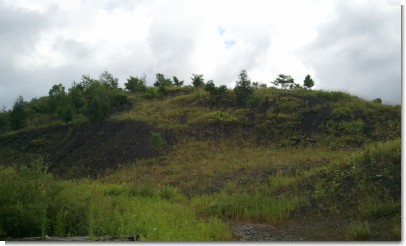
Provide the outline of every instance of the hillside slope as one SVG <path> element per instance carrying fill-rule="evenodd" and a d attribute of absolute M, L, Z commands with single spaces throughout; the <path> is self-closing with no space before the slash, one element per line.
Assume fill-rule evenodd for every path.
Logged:
<path fill-rule="evenodd" d="M 128 187 L 147 187 L 174 203 L 180 203 L 192 209 L 201 218 L 219 218 L 232 225 L 243 223 L 264 223 L 280 230 L 293 224 L 303 224 L 303 219 L 311 221 L 324 221 L 319 231 L 305 230 L 310 233 L 305 240 L 400 240 L 400 106 L 383 105 L 377 102 L 370 102 L 342 92 L 313 91 L 304 89 L 284 90 L 273 88 L 256 88 L 251 96 L 242 104 L 232 90 L 226 90 L 220 99 L 206 90 L 186 87 L 167 87 L 165 94 L 159 94 L 159 88 L 153 88 L 148 92 L 138 93 L 120 92 L 126 99 L 123 108 L 111 110 L 109 116 L 102 120 L 88 121 L 79 113 L 73 121 L 66 123 L 57 118 L 47 122 L 42 118 L 30 117 L 29 126 L 22 130 L 7 131 L 0 136 L 0 164 L 4 167 L 29 165 L 39 158 L 45 160 L 46 169 L 58 178 L 69 179 L 92 178 L 95 183 L 120 185 L 124 191 Z M 333 237 L 334 231 L 326 232 L 331 225 L 325 222 L 327 217 L 342 222 L 334 230 L 343 237 Z M 321 230 L 325 230 L 325 236 L 320 236 Z"/>

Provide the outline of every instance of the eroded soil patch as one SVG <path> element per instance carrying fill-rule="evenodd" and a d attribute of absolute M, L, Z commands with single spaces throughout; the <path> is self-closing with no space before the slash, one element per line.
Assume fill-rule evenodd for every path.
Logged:
<path fill-rule="evenodd" d="M 297 220 L 288 222 L 284 225 L 276 227 L 270 225 L 253 223 L 234 222 L 230 223 L 230 227 L 236 239 L 240 241 L 341 241 L 346 240 L 346 230 L 349 224 L 349 220 L 341 218 L 322 218 L 318 217 L 316 218 L 306 218 L 302 220 Z"/>
<path fill-rule="evenodd" d="M 149 158 L 159 155 L 151 142 L 151 132 L 157 132 L 161 133 L 162 138 L 169 146 L 175 141 L 171 134 L 158 129 L 151 125 L 144 122 L 124 121 L 105 121 L 101 122 L 80 126 L 59 126 L 42 130 L 40 129 L 13 135 L 12 136 L 0 138 L 0 150 L 11 156 L 9 158 L 18 164 L 27 164 L 36 156 L 43 156 L 49 164 L 50 171 L 59 176 L 66 177 L 79 177 L 83 176 L 96 177 L 100 175 L 105 171 L 114 169 L 121 165 L 133 162 L 140 159 Z"/>

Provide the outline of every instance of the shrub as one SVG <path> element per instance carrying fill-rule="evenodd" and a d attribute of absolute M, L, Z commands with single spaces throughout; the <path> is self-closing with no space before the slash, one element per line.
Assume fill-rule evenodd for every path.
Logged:
<path fill-rule="evenodd" d="M 74 115 L 74 111 L 73 107 L 69 104 L 65 106 L 62 110 L 61 117 L 63 121 L 67 123 L 73 120 Z"/>
<path fill-rule="evenodd" d="M 23 166 L 18 169 L 10 167 L 2 167 L 0 170 L 0 227 L 7 236 L 19 237 L 26 236 L 34 236 L 43 234 L 46 227 L 47 219 L 47 210 L 50 199 L 49 195 L 52 191 L 53 179 L 52 175 L 48 174 L 45 167 L 42 159 L 35 159 L 30 167 Z"/>
<path fill-rule="evenodd" d="M 233 123 L 238 121 L 238 118 L 232 114 L 231 114 L 227 112 L 219 111 L 215 111 L 208 114 L 208 122 L 210 123 L 214 122 L 221 123 Z"/>
<path fill-rule="evenodd" d="M 148 90 L 147 89 L 146 84 L 145 77 L 140 78 L 131 76 L 129 77 L 131 78 L 127 79 L 127 83 L 125 83 L 125 88 L 131 92 L 136 93 L 143 93 Z"/>
<path fill-rule="evenodd" d="M 151 132 L 151 134 L 150 141 L 153 149 L 156 153 L 160 154 L 164 149 L 166 144 L 161 135 L 161 133 Z"/>
<path fill-rule="evenodd" d="M 103 100 L 100 96 L 96 95 L 91 100 L 88 109 L 88 116 L 91 121 L 99 121 L 104 119 L 108 116 L 109 108 L 108 102 L 106 102 L 104 98 Z"/>

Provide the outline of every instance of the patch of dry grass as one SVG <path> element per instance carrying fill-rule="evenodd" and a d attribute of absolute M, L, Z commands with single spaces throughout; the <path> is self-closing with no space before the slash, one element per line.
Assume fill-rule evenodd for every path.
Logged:
<path fill-rule="evenodd" d="M 258 181 L 267 181 L 269 175 L 284 172 L 299 172 L 319 166 L 326 165 L 332 161 L 341 158 L 348 153 L 344 151 L 331 151 L 325 148 L 282 149 L 268 146 L 258 146 L 254 144 L 238 142 L 230 140 L 220 142 L 212 141 L 197 141 L 188 139 L 173 146 L 166 156 L 137 162 L 123 167 L 102 179 L 107 182 L 122 183 L 148 183 L 154 186 L 159 187 L 170 185 L 178 188 L 187 194 L 192 195 L 196 193 L 200 194 L 211 190 L 215 191 L 223 187 L 226 182 L 231 181 L 243 182 L 251 180 Z"/>

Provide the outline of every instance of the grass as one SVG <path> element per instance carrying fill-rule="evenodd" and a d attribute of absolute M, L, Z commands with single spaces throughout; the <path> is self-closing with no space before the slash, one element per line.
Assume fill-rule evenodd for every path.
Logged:
<path fill-rule="evenodd" d="M 372 235 L 370 227 L 368 222 L 367 221 L 363 222 L 358 221 L 354 222 L 349 226 L 349 229 L 348 236 L 350 240 L 363 241 L 369 240 L 370 239 Z"/>
<path fill-rule="evenodd" d="M 210 217 L 204 220 L 198 218 L 194 210 L 184 204 L 182 196 L 174 189 L 167 188 L 158 191 L 146 186 L 139 186 L 108 184 L 88 180 L 76 181 L 60 181 L 56 180 L 44 170 L 38 167 L 17 169 L 9 167 L 0 169 L 1 182 L 0 189 L 1 196 L 0 223 L 2 238 L 36 236 L 69 236 L 86 235 L 93 240 L 97 237 L 106 235 L 124 240 L 133 236 L 143 240 L 158 241 L 187 241 L 230 240 L 232 237 L 226 225 L 216 217 Z"/>
<path fill-rule="evenodd" d="M 260 146 L 253 144 L 231 140 L 222 142 L 186 140 L 173 146 L 167 155 L 161 158 L 139 161 L 133 165 L 128 165 L 103 178 L 102 181 L 117 183 L 149 183 L 159 187 L 170 185 L 178 187 L 183 192 L 191 196 L 208 192 L 212 189 L 219 191 L 226 183 L 228 179 L 241 183 L 252 182 L 253 188 L 259 181 L 268 183 L 268 178 L 272 173 L 295 172 L 303 171 L 321 165 L 327 164 L 333 160 L 342 158 L 349 151 L 331 151 L 325 148 L 284 149 L 268 146 Z M 261 175 L 260 180 L 255 177 Z"/>
<path fill-rule="evenodd" d="M 226 220 L 230 219 L 278 225 L 296 213 L 300 213 L 300 208 L 307 207 L 314 212 L 346 217 L 357 216 L 364 220 L 376 218 L 398 218 L 400 211 L 400 194 L 397 190 L 396 171 L 400 166 L 400 144 L 399 140 L 365 146 L 361 149 L 343 150 L 332 150 L 320 147 L 309 148 L 287 149 L 231 141 L 199 141 L 191 140 L 174 145 L 168 154 L 156 163 L 150 160 L 141 162 L 125 167 L 102 179 L 105 182 L 131 182 L 149 183 L 159 187 L 171 186 L 176 187 L 190 200 L 190 205 L 203 217 L 217 216 Z M 396 230 L 396 224 L 391 224 Z"/>
<path fill-rule="evenodd" d="M 225 219 L 229 219 L 278 224 L 307 201 L 301 192 L 299 185 L 300 181 L 312 175 L 316 175 L 317 171 L 335 161 L 342 161 L 349 151 L 331 151 L 325 148 L 284 149 L 247 143 L 237 143 L 231 140 L 222 142 L 191 140 L 174 145 L 168 155 L 156 162 L 150 160 L 138 162 L 134 165 L 127 166 L 103 178 L 103 182 L 124 183 L 148 183 L 153 184 L 157 187 L 174 186 L 191 199 L 191 206 L 195 208 L 198 213 L 207 216 L 217 216 Z"/>
<path fill-rule="evenodd" d="M 360 221 L 369 221 L 364 223 L 354 222 L 348 233 L 348 240 L 367 240 L 373 238 L 382 226 L 390 228 L 390 239 L 399 238 L 400 194 L 400 180 L 398 176 L 400 167 L 400 139 L 368 145 L 360 149 L 334 150 L 322 147 L 296 148 L 286 148 L 258 145 L 233 139 L 218 141 L 197 141 L 190 138 L 172 146 L 165 155 L 127 165 L 98 180 L 67 181 L 55 180 L 39 160 L 28 167 L 15 168 L 5 167 L 0 168 L 1 230 L 2 236 L 56 235 L 60 236 L 87 235 L 91 238 L 108 235 L 123 239 L 135 235 L 145 240 L 161 241 L 182 240 L 231 240 L 232 236 L 224 221 L 233 220 L 270 224 L 277 226 L 284 224 L 292 215 L 300 215 L 302 207 L 313 213 L 321 213 L 332 216 L 355 217 Z M 380 224 L 374 221 L 384 219 L 388 221 Z"/>
<path fill-rule="evenodd" d="M 162 129 L 172 130 L 183 129 L 189 126 L 195 122 L 195 120 L 210 112 L 209 108 L 197 105 L 196 100 L 196 94 L 187 94 L 174 97 L 166 97 L 162 99 L 145 100 L 139 99 L 134 99 L 135 106 L 131 111 L 118 115 L 112 117 L 111 119 L 118 120 L 127 120 L 146 121 L 151 123 Z"/>
<path fill-rule="evenodd" d="M 283 222 L 290 213 L 298 207 L 300 201 L 298 197 L 288 196 L 281 196 L 277 197 L 271 196 L 264 196 L 264 194 L 258 192 L 254 194 L 237 192 L 233 194 L 227 194 L 223 191 L 214 195 L 205 195 L 192 199 L 191 204 L 199 213 L 209 215 L 214 215 L 224 219 L 228 219 L 260 223 L 267 223 L 275 225 Z"/>

